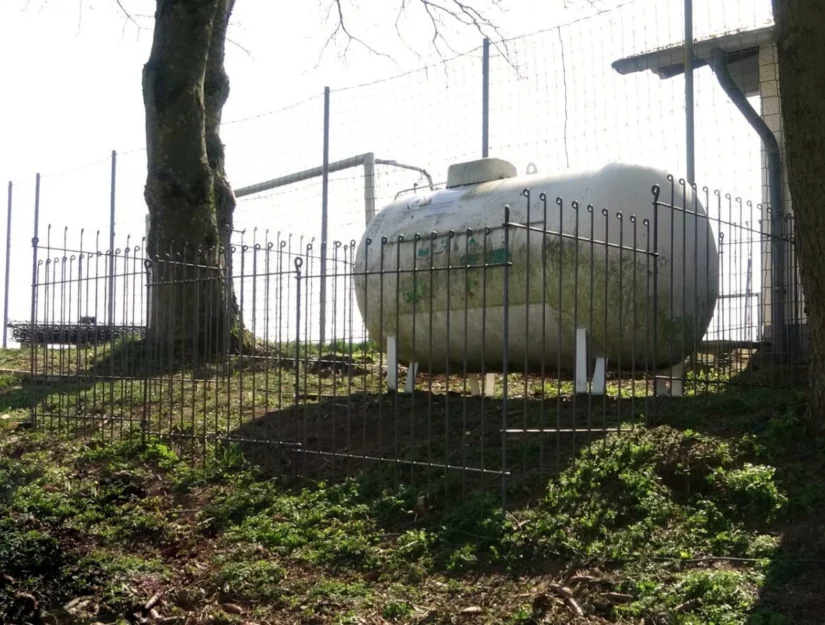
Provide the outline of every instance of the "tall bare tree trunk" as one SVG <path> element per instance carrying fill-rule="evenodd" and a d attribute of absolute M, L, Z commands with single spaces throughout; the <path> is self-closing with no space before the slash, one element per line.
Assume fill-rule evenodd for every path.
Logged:
<path fill-rule="evenodd" d="M 776 25 L 781 100 L 788 179 L 793 202 L 796 245 L 805 300 L 811 350 L 809 384 L 809 421 L 814 432 L 825 432 L 825 3 L 820 0 L 772 0 Z"/>
<path fill-rule="evenodd" d="M 229 248 L 235 199 L 224 172 L 224 148 L 219 135 L 222 109 L 229 95 L 229 81 L 224 68 L 226 31 L 235 0 L 157 0 L 151 55 L 143 70 L 143 91 L 146 120 L 148 171 L 145 195 L 150 214 L 149 253 L 158 259 L 154 266 L 150 334 L 155 340 L 197 344 L 199 350 L 217 351 L 227 347 L 229 338 L 240 336 L 240 319 L 229 274 L 231 255 Z"/>

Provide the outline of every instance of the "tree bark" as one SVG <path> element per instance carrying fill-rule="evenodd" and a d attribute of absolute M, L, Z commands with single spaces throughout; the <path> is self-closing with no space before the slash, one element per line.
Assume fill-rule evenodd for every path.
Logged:
<path fill-rule="evenodd" d="M 153 41 L 150 57 L 143 70 L 143 93 L 146 116 L 147 159 L 148 168 L 145 196 L 150 216 L 148 251 L 153 259 L 150 320 L 150 336 L 153 340 L 183 344 L 193 343 L 193 350 L 217 352 L 227 348 L 230 337 L 240 335 L 240 321 L 231 280 L 231 254 L 229 248 L 235 199 L 224 172 L 224 148 L 219 135 L 222 109 L 229 95 L 229 81 L 224 68 L 224 52 L 227 28 L 235 0 L 157 0 Z"/>
<path fill-rule="evenodd" d="M 223 234 L 222 243 L 225 249 L 229 249 L 233 225 L 233 214 L 236 204 L 234 194 L 225 174 L 225 150 L 219 134 L 223 108 L 229 96 L 229 80 L 224 65 L 226 39 L 229 20 L 236 0 L 219 0 L 206 69 L 204 89 L 205 95 L 205 134 L 208 162 L 213 174 L 215 212 L 219 232 Z M 226 257 L 231 268 L 231 254 Z"/>
<path fill-rule="evenodd" d="M 776 30 L 781 103 L 788 177 L 795 219 L 795 241 L 805 302 L 810 345 L 810 360 L 808 418 L 812 431 L 825 434 L 825 43 L 825 3 L 815 0 L 772 0 Z"/>

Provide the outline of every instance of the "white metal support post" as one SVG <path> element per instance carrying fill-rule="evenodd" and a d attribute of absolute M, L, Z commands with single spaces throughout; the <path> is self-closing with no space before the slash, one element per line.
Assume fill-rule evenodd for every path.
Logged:
<path fill-rule="evenodd" d="M 684 393 L 684 363 L 679 363 L 663 373 L 656 376 L 655 390 L 656 396 L 661 396 L 682 397 Z"/>
<path fill-rule="evenodd" d="M 473 396 L 479 396 L 482 394 L 486 397 L 495 397 L 495 385 L 496 379 L 494 373 L 488 373 L 483 376 L 480 374 L 468 374 L 468 386 L 472 397 Z M 483 382 L 483 389 L 482 386 L 482 380 Z"/>
<path fill-rule="evenodd" d="M 600 396 L 606 394 L 606 375 L 608 360 L 606 356 L 598 356 L 594 358 L 595 364 L 591 379 L 589 373 L 591 359 L 588 330 L 584 328 L 577 328 L 576 333 L 575 382 L 575 393 L 580 394 L 588 394 Z"/>
<path fill-rule="evenodd" d="M 398 387 L 398 361 L 397 342 L 395 336 L 391 335 L 387 337 L 387 385 L 389 391 L 397 391 Z"/>

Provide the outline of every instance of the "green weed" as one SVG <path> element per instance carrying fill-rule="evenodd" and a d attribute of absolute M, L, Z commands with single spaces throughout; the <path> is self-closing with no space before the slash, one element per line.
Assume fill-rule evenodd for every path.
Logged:
<path fill-rule="evenodd" d="M 395 600 L 385 603 L 382 609 L 382 616 L 383 618 L 393 622 L 397 622 L 409 618 L 414 613 L 414 609 L 410 604 L 404 601 L 393 601 Z"/>
<path fill-rule="evenodd" d="M 224 564 L 217 573 L 215 581 L 218 586 L 223 597 L 228 601 L 248 601 L 277 603 L 281 599 L 283 592 L 281 585 L 285 572 L 284 568 L 277 564 L 266 560 L 250 560 L 245 557 L 239 561 Z"/>

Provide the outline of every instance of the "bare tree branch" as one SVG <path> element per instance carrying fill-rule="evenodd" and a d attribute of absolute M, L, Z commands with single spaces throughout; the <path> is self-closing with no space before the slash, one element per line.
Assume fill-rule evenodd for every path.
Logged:
<path fill-rule="evenodd" d="M 464 27 L 473 28 L 484 37 L 490 39 L 506 59 L 506 43 L 495 23 L 472 4 L 470 0 L 417 0 L 417 4 L 424 10 L 432 27 L 431 45 L 440 57 L 444 59 L 444 49 L 454 55 L 458 54 L 444 34 L 444 29 L 448 20 L 455 22 Z M 372 53 L 393 60 L 390 56 L 375 49 L 351 30 L 345 18 L 344 4 L 346 0 L 331 0 L 327 8 L 327 21 L 335 14 L 336 24 L 322 48 L 318 63 L 320 63 L 324 53 L 339 35 L 343 34 L 346 39 L 342 55 L 345 59 L 352 43 L 357 43 Z M 420 59 L 420 54 L 406 42 L 401 31 L 400 23 L 403 16 L 410 8 L 415 0 L 400 0 L 394 26 L 401 42 Z M 493 4 L 498 4 L 500 0 L 493 0 Z M 505 47 L 503 52 L 499 46 Z"/>
<path fill-rule="evenodd" d="M 394 25 L 398 38 L 405 46 L 411 52 L 419 59 L 421 59 L 420 54 L 406 42 L 400 28 L 399 23 L 405 12 L 407 5 L 407 0 L 401 0 L 398 12 L 395 20 Z"/>
<path fill-rule="evenodd" d="M 29 9 L 32 0 L 26 0 L 25 4 L 21 10 L 21 12 L 27 12 Z M 43 0 L 38 8 L 38 12 L 42 12 L 45 7 L 47 3 L 46 0 Z"/>
<path fill-rule="evenodd" d="M 451 53 L 456 54 L 449 42 L 443 35 L 439 26 L 442 22 L 437 18 L 433 11 L 434 5 L 426 0 L 421 0 L 424 8 L 430 19 L 433 29 L 433 34 L 431 42 L 433 47 L 442 59 L 444 56 L 438 46 L 439 40 L 443 41 L 446 46 Z"/>
<path fill-rule="evenodd" d="M 373 54 L 393 60 L 389 55 L 376 50 L 362 39 L 352 34 L 347 25 L 344 14 L 342 0 L 332 0 L 327 15 L 328 17 L 334 8 L 337 12 L 337 18 L 336 27 L 330 35 L 322 48 L 321 57 L 327 48 L 336 38 L 339 34 L 343 33 L 346 38 L 346 43 L 342 55 L 345 59 L 351 44 L 355 43 L 359 44 Z"/>
<path fill-rule="evenodd" d="M 438 29 L 438 24 L 444 24 L 442 19 L 435 20 L 434 14 L 438 14 L 443 18 L 450 19 L 475 30 L 484 37 L 490 39 L 492 44 L 505 58 L 509 58 L 506 42 L 499 29 L 494 22 L 469 3 L 461 0 L 449 0 L 449 4 L 445 5 L 431 0 L 419 0 L 429 15 L 436 31 L 433 37 L 433 43 L 440 55 L 440 53 L 435 42 L 438 38 L 446 43 L 449 49 L 453 51 L 449 44 Z M 494 4 L 498 4 L 500 0 L 494 0 Z M 503 45 L 503 50 L 499 47 Z"/>
<path fill-rule="evenodd" d="M 117 5 L 128 21 L 132 23 L 136 27 L 137 27 L 140 31 L 141 27 L 136 20 L 129 11 L 128 12 L 122 3 L 122 0 L 116 0 Z"/>
<path fill-rule="evenodd" d="M 232 45 L 239 49 L 243 52 L 250 58 L 254 58 L 250 50 L 245 47 L 236 41 L 228 37 L 226 39 L 227 43 Z"/>

